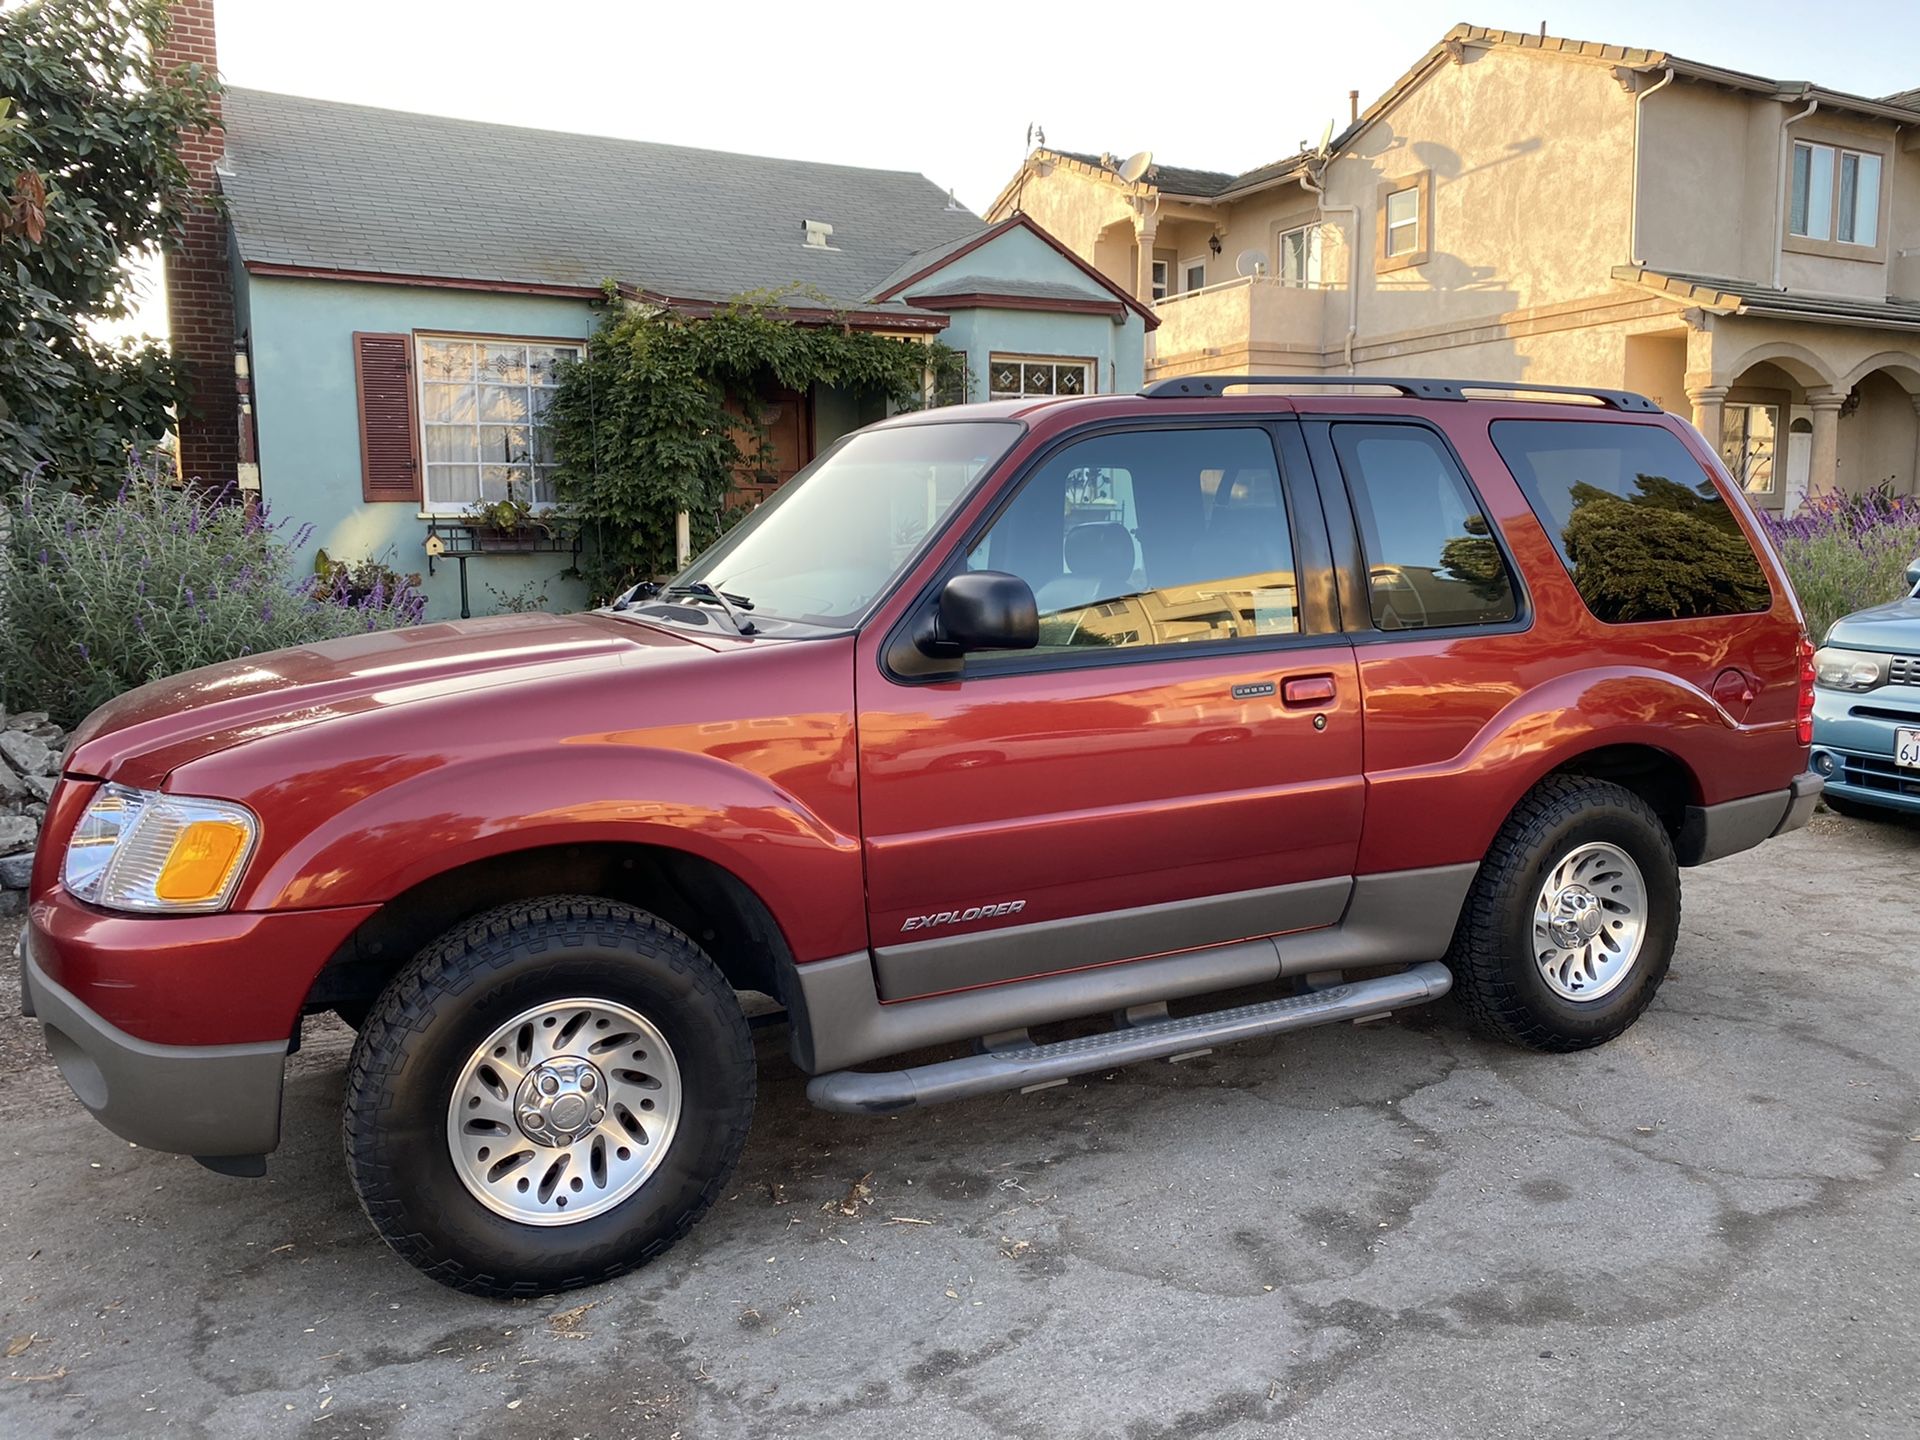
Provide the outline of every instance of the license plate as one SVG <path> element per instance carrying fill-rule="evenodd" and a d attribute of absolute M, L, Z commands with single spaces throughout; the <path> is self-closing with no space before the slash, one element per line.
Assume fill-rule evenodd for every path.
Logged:
<path fill-rule="evenodd" d="M 1920 770 L 1920 729 L 1909 729 L 1903 728 L 1896 731 L 1895 759 L 1897 767 Z"/>

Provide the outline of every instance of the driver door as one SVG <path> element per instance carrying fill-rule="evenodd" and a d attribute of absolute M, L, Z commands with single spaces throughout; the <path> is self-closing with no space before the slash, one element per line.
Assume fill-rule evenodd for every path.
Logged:
<path fill-rule="evenodd" d="M 1037 650 L 968 655 L 961 678 L 916 682 L 864 667 L 857 683 L 859 766 L 871 939 L 882 998 L 893 1000 L 1336 923 L 1348 899 L 1362 819 L 1361 720 L 1355 661 L 1332 607 L 1326 530 L 1301 451 L 1301 473 L 1284 474 L 1275 440 L 1292 429 L 1246 421 L 1110 431 L 1070 441 L 1036 462 L 952 566 L 1013 572 L 1033 588 L 1041 617 Z"/>

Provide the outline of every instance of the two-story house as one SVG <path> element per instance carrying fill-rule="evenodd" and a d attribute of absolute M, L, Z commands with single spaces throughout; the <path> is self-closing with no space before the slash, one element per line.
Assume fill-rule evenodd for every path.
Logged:
<path fill-rule="evenodd" d="M 988 213 L 1027 212 L 1105 274 L 1154 307 L 1162 323 L 1149 342 L 1149 377 L 1197 373 L 1434 374 L 1637 389 L 1692 420 L 1717 442 L 1759 506 L 1793 509 L 1805 495 L 1892 486 L 1914 493 L 1920 451 L 1920 90 L 1874 99 L 1722 69 L 1655 51 L 1458 26 L 1326 144 L 1237 176 L 1037 148 Z"/>

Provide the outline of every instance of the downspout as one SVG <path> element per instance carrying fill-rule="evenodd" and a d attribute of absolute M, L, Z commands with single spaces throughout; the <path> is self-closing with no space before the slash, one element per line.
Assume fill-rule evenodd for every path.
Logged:
<path fill-rule="evenodd" d="M 1774 258 L 1772 276 L 1772 289 L 1783 290 L 1784 237 L 1791 182 L 1791 144 L 1790 127 L 1814 114 L 1820 102 L 1815 99 L 1810 101 L 1805 110 L 1786 117 L 1781 126 L 1780 156 L 1778 161 L 1776 217 L 1773 233 Z"/>
<path fill-rule="evenodd" d="M 1358 309 L 1358 280 L 1359 272 L 1358 247 L 1359 206 L 1350 204 L 1338 205 L 1326 203 L 1324 186 L 1315 183 L 1310 166 L 1302 171 L 1300 183 L 1304 189 L 1318 197 L 1322 214 L 1340 213 L 1347 217 L 1349 253 L 1349 275 L 1348 279 L 1349 305 L 1348 323 L 1343 346 L 1344 361 L 1347 373 L 1355 373 L 1354 346 L 1357 333 Z"/>
<path fill-rule="evenodd" d="M 1638 238 L 1639 199 L 1641 180 L 1643 109 L 1646 100 L 1673 81 L 1676 71 L 1669 65 L 1658 82 L 1636 96 L 1635 105 L 1633 154 L 1633 169 L 1630 193 L 1629 263 L 1637 268 L 1643 264 Z"/>

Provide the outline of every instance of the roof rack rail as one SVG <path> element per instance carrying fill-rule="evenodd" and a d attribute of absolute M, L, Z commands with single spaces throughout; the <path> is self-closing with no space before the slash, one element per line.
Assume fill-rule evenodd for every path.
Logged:
<path fill-rule="evenodd" d="M 1469 391 L 1500 391 L 1527 394 L 1565 395 L 1594 400 L 1614 410 L 1661 414 L 1661 408 L 1647 397 L 1628 391 L 1526 382 L 1416 378 L 1364 375 L 1191 375 L 1160 380 L 1147 385 L 1139 393 L 1146 398 L 1218 397 L 1230 388 L 1254 386 L 1374 386 L 1392 389 L 1414 399 L 1466 401 Z"/>

